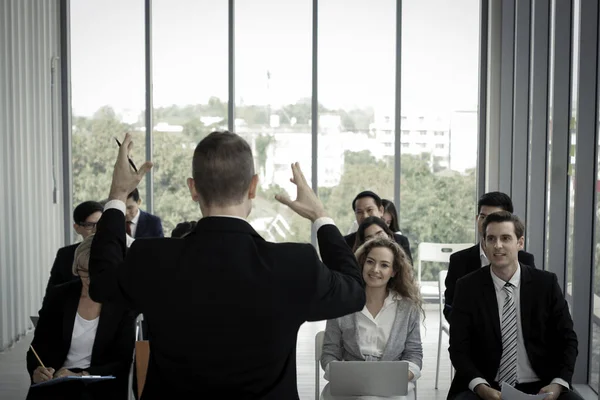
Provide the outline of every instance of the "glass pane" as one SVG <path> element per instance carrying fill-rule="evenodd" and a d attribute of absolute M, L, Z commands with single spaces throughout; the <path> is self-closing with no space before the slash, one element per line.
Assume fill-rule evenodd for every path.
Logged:
<path fill-rule="evenodd" d="M 405 0 L 403 4 L 402 39 L 402 130 L 401 161 L 402 182 L 400 203 L 402 230 L 415 248 L 419 242 L 448 243 L 475 243 L 477 237 L 475 225 L 476 215 L 476 180 L 478 125 L 479 9 L 480 2 L 476 0 L 464 0 L 448 2 L 444 0 Z M 421 281 L 437 281 L 441 265 L 424 262 Z M 416 260 L 418 256 L 415 251 L 412 256 Z"/>
<path fill-rule="evenodd" d="M 72 133 L 73 206 L 87 200 L 101 201 L 108 197 L 113 167 L 117 153 L 117 146 L 113 137 L 121 139 L 127 131 L 133 132 L 135 147 L 131 157 L 140 166 L 145 160 L 145 137 L 144 118 L 145 106 L 144 65 L 145 61 L 144 46 L 144 0 L 136 0 L 124 2 L 116 0 L 71 0 L 70 5 L 71 49 Z M 145 200 L 145 181 L 139 186 L 141 198 Z"/>
<path fill-rule="evenodd" d="M 567 233 L 567 283 L 566 296 L 570 306 L 572 305 L 572 288 L 573 266 L 573 245 L 574 223 L 575 188 L 576 170 L 576 161 L 575 156 L 577 132 L 577 95 L 578 97 L 577 75 L 579 67 L 579 8 L 580 2 L 576 0 L 573 3 L 574 8 L 573 13 L 572 56 L 572 64 L 571 111 L 569 131 L 570 135 L 568 177 L 568 199 L 569 203 Z"/>
<path fill-rule="evenodd" d="M 185 176 L 191 176 L 192 157 L 195 147 L 199 141 L 212 131 L 227 129 L 228 67 L 228 2 L 216 2 L 208 0 L 175 2 L 164 0 L 153 0 L 153 65 L 154 127 L 153 131 L 154 193 L 154 212 L 162 219 L 165 236 L 170 236 L 173 228 L 180 222 L 198 220 L 201 215 L 198 205 L 192 201 L 185 181 Z"/>
<path fill-rule="evenodd" d="M 235 131 L 247 139 L 251 145 L 255 158 L 255 166 L 260 182 L 260 187 L 249 222 L 268 241 L 299 241 L 310 242 L 310 223 L 295 214 L 274 199 L 274 195 L 285 189 L 293 199 L 296 195 L 295 186 L 290 182 L 291 172 L 290 163 L 299 162 L 307 180 L 311 181 L 311 153 L 312 139 L 310 126 L 312 67 L 311 39 L 312 35 L 312 2 L 308 0 L 285 2 L 274 0 L 264 0 L 259 2 L 241 1 L 236 3 L 235 12 L 236 33 L 235 64 L 235 84 L 236 92 Z"/>
<path fill-rule="evenodd" d="M 318 151 L 319 193 L 343 234 L 356 229 L 352 201 L 358 192 L 370 190 L 387 199 L 393 200 L 394 180 L 394 115 L 396 35 L 396 0 L 382 0 L 370 2 L 362 0 L 321 0 L 319 4 L 319 55 L 319 118 Z"/>

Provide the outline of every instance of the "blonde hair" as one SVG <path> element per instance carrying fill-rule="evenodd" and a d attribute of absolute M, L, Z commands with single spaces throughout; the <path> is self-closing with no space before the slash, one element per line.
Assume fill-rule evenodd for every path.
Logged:
<path fill-rule="evenodd" d="M 89 261 L 94 234 L 92 234 L 82 241 L 77 248 L 74 255 L 74 259 L 72 267 L 72 273 L 77 276 L 78 276 L 77 270 L 82 261 L 87 260 Z"/>
<path fill-rule="evenodd" d="M 414 278 L 413 268 L 409 260 L 401 246 L 394 241 L 386 237 L 376 237 L 366 242 L 356 250 L 355 254 L 362 272 L 368 255 L 374 248 L 386 248 L 392 251 L 394 257 L 393 268 L 395 275 L 390 278 L 387 285 L 389 289 L 393 290 L 403 297 L 412 301 L 420 310 L 423 316 L 425 315 L 423 308 L 422 299 L 419 288 Z"/>

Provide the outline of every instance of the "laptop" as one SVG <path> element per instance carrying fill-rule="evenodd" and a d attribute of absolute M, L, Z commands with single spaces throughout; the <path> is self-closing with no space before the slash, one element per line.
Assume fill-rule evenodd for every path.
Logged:
<path fill-rule="evenodd" d="M 404 361 L 334 361 L 329 364 L 329 370 L 330 392 L 332 396 L 377 396 L 386 397 L 407 395 L 408 387 L 408 363 Z"/>

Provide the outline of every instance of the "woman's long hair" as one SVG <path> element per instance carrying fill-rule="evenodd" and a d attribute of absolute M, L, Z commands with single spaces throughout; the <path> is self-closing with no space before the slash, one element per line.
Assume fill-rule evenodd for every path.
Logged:
<path fill-rule="evenodd" d="M 389 227 L 394 233 L 400 231 L 398 219 L 398 214 L 395 206 L 393 202 L 389 200 L 385 199 L 382 199 L 382 204 L 384 208 L 384 215 L 387 211 L 391 216 L 391 221 Z"/>
<path fill-rule="evenodd" d="M 394 240 L 394 233 L 390 229 L 382 218 L 374 216 L 372 216 L 365 219 L 360 225 L 356 233 L 355 242 L 352 250 L 355 252 L 365 241 L 365 230 L 373 225 L 378 225 L 387 235 L 391 240 Z"/>
<path fill-rule="evenodd" d="M 377 237 L 366 242 L 358 248 L 355 254 L 362 271 L 368 255 L 374 248 L 387 248 L 392 251 L 394 257 L 393 268 L 395 275 L 391 277 L 387 284 L 388 288 L 400 294 L 402 297 L 410 299 L 419 309 L 424 317 L 425 315 L 421 296 L 419 288 L 414 278 L 413 268 L 402 247 L 392 240 L 384 237 Z"/>

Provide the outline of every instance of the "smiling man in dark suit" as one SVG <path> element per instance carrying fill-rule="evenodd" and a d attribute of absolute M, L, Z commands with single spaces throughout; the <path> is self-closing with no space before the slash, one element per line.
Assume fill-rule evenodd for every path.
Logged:
<path fill-rule="evenodd" d="M 129 194 L 126 203 L 126 231 L 131 237 L 136 239 L 141 238 L 164 237 L 162 224 L 160 218 L 144 211 L 139 208 L 141 204 L 141 199 L 137 188 L 130 193 Z"/>
<path fill-rule="evenodd" d="M 443 312 L 447 321 L 450 322 L 450 317 L 453 301 L 456 283 L 458 279 L 489 264 L 489 261 L 484 251 L 484 243 L 481 241 L 470 248 L 456 252 L 450 256 L 448 271 L 445 283 L 446 289 L 444 294 L 445 298 L 445 306 Z M 478 212 L 476 216 L 478 231 L 480 238 L 483 236 L 483 222 L 487 216 L 495 212 L 504 211 L 513 212 L 513 204 L 511 198 L 503 192 L 488 192 L 481 196 L 478 202 Z M 521 250 L 518 253 L 518 261 L 535 268 L 534 255 Z"/>
<path fill-rule="evenodd" d="M 292 165 L 293 181 L 297 187 L 297 198 L 294 202 L 286 196 L 275 196 L 278 200 L 312 222 L 326 265 L 321 262 L 312 244 L 266 242 L 247 221 L 258 187 L 258 177 L 254 171 L 254 160 L 249 144 L 238 135 L 227 132 L 213 132 L 199 143 L 193 155 L 192 178 L 187 178 L 192 200 L 198 202 L 203 216 L 192 231 L 183 238 L 163 238 L 135 240 L 125 257 L 125 204 L 127 197 L 151 167 L 151 163 L 145 162 L 136 173 L 129 165 L 128 154 L 132 147 L 131 134 L 126 134 L 115 165 L 110 195 L 93 241 L 90 262 L 90 297 L 96 301 L 118 302 L 143 313 L 149 329 L 150 357 L 142 400 L 163 399 L 165 393 L 174 398 L 222 398 L 275 400 L 298 399 L 296 375 L 296 346 L 298 330 L 304 322 L 336 318 L 361 310 L 365 303 L 364 283 L 356 259 L 337 228 L 308 184 L 297 163 Z"/>
<path fill-rule="evenodd" d="M 450 358 L 456 371 L 448 396 L 449 400 L 500 400 L 501 385 L 505 383 L 527 394 L 549 393 L 545 400 L 569 400 L 582 399 L 570 387 L 578 350 L 578 342 L 567 303 L 560 288 L 555 274 L 537 269 L 519 262 L 517 255 L 524 242 L 524 226 L 518 217 L 506 211 L 489 214 L 483 224 L 485 252 L 490 264 L 458 280 L 450 328 Z"/>
<path fill-rule="evenodd" d="M 363 191 L 356 196 L 352 203 L 352 207 L 356 217 L 356 220 L 359 226 L 367 218 L 373 216 L 383 218 L 384 210 L 382 199 L 375 193 L 371 191 Z M 412 265 L 412 256 L 408 239 L 404 236 L 394 232 L 394 239 L 404 250 Z M 350 248 L 353 248 L 356 238 L 356 231 L 344 237 L 346 242 Z"/>

